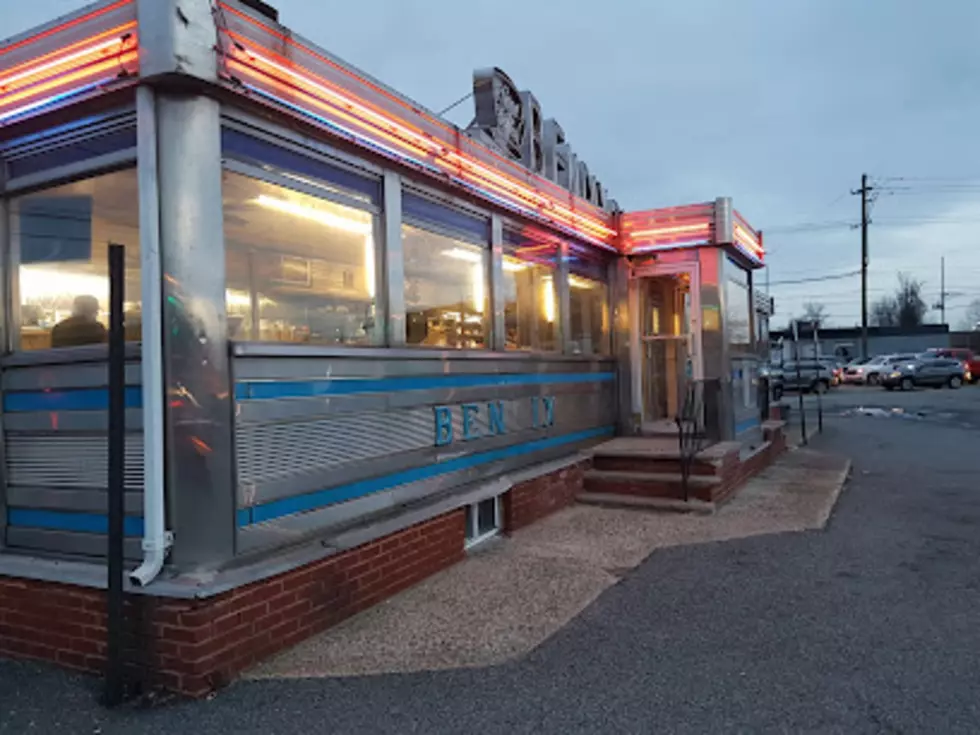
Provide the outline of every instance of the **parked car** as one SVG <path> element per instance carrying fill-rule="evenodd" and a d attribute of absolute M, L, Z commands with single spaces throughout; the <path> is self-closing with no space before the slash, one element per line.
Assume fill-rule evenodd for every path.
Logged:
<path fill-rule="evenodd" d="M 972 383 L 980 382 L 980 354 L 975 353 L 968 348 L 935 348 L 928 351 L 933 356 L 938 357 L 956 359 L 965 365 L 965 382 Z"/>
<path fill-rule="evenodd" d="M 910 390 L 916 387 L 929 386 L 939 388 L 947 386 L 953 389 L 960 388 L 964 381 L 966 370 L 962 362 L 953 358 L 935 357 L 931 356 L 921 356 L 913 361 L 896 364 L 893 370 L 881 377 L 881 385 L 890 390 L 897 388 L 904 390 Z"/>
<path fill-rule="evenodd" d="M 892 372 L 892 366 L 899 363 L 913 361 L 916 356 L 911 353 L 901 353 L 876 356 L 866 363 L 858 365 L 852 364 L 847 367 L 843 375 L 843 383 L 848 384 L 858 384 L 877 385 L 884 374 Z"/>
<path fill-rule="evenodd" d="M 832 374 L 832 385 L 835 386 L 841 384 L 845 367 L 843 362 L 837 358 L 825 357 L 819 358 L 819 362 L 828 368 Z"/>
<path fill-rule="evenodd" d="M 773 398 L 778 401 L 784 391 L 796 391 L 825 393 L 834 383 L 832 370 L 818 360 L 800 360 L 798 370 L 796 362 L 787 362 L 779 369 L 771 370 L 773 389 Z"/>

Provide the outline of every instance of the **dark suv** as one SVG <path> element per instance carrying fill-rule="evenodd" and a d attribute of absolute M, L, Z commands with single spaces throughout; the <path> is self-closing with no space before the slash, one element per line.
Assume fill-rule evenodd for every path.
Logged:
<path fill-rule="evenodd" d="M 966 371 L 962 363 L 955 359 L 949 358 L 937 358 L 930 355 L 910 362 L 895 365 L 891 371 L 881 376 L 880 383 L 888 390 L 899 388 L 903 390 L 910 390 L 915 387 L 928 386 L 939 388 L 946 386 L 955 389 L 961 387 L 964 381 Z"/>

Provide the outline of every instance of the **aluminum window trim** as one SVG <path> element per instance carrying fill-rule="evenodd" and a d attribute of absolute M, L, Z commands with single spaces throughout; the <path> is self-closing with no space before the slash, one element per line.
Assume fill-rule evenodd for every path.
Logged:
<path fill-rule="evenodd" d="M 403 215 L 403 223 L 462 241 L 490 248 L 492 236 L 491 229 L 491 219 L 494 214 L 492 210 L 479 207 L 461 198 L 425 185 L 414 179 L 402 178 L 402 190 L 403 194 L 413 195 L 471 218 L 485 220 L 487 224 L 487 240 L 483 241 L 469 233 L 464 232 L 419 218 Z"/>
<path fill-rule="evenodd" d="M 230 172 L 310 196 L 370 213 L 376 216 L 381 214 L 382 207 L 378 204 L 339 192 L 328 192 L 288 177 L 271 170 L 233 158 L 222 158 L 222 168 Z"/>
<path fill-rule="evenodd" d="M 280 342 L 253 342 L 240 341 L 232 343 L 232 354 L 237 357 L 330 358 L 345 358 L 391 360 L 395 359 L 418 360 L 509 360 L 523 362 L 555 361 L 560 362 L 591 363 L 600 362 L 611 363 L 615 360 L 611 355 L 589 354 L 563 354 L 558 352 L 498 351 L 488 349 L 470 350 L 448 350 L 437 347 L 407 346 L 403 347 L 351 346 L 325 346 L 303 345 Z"/>
<path fill-rule="evenodd" d="M 340 168 L 357 175 L 380 182 L 386 169 L 360 157 L 346 153 L 340 149 L 318 139 L 248 113 L 240 108 L 222 105 L 221 120 L 222 127 L 247 135 L 297 154 Z"/>
<path fill-rule="evenodd" d="M 30 350 L 26 351 L 19 349 L 21 334 L 21 302 L 20 287 L 21 247 L 20 239 L 12 236 L 12 224 L 9 217 L 9 208 L 10 198 L 7 198 L 8 212 L 9 254 L 5 264 L 9 266 L 5 282 L 10 294 L 8 327 L 9 351 L 10 355 L 37 352 L 59 351 L 80 349 L 76 347 L 66 348 L 52 348 L 48 350 Z M 51 184 L 25 191 L 18 192 L 18 197 L 68 184 L 92 179 L 119 171 L 136 170 L 137 165 L 126 165 L 94 173 L 90 172 Z"/>

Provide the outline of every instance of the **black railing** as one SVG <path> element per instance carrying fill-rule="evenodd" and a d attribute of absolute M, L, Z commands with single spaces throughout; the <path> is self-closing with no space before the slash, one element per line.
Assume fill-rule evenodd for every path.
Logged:
<path fill-rule="evenodd" d="M 683 496 L 685 501 L 689 500 L 689 480 L 695 457 L 703 450 L 706 441 L 705 412 L 705 381 L 693 380 L 685 384 L 683 401 L 679 415 L 675 419 L 678 427 L 680 463 Z"/>

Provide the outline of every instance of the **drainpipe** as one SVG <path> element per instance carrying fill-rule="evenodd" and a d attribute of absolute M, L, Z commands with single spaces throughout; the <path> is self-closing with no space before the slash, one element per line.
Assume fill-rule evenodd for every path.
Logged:
<path fill-rule="evenodd" d="M 144 532 L 142 543 L 143 561 L 140 567 L 130 573 L 130 582 L 141 587 L 150 584 L 160 573 L 173 538 L 172 533 L 166 530 L 164 469 L 164 396 L 162 324 L 163 316 L 157 147 L 155 94 L 151 88 L 141 85 L 137 90 L 137 139 L 142 301 L 144 317 L 142 324 L 142 400 L 144 447 L 144 483 L 143 506 Z"/>

